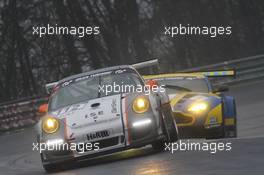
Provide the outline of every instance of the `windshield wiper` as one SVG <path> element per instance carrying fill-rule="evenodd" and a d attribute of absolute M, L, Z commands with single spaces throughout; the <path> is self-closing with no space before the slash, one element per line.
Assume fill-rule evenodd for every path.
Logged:
<path fill-rule="evenodd" d="M 192 90 L 189 89 L 184 87 L 173 85 L 164 85 L 165 88 L 169 88 L 178 90 L 183 91 L 191 92 Z"/>

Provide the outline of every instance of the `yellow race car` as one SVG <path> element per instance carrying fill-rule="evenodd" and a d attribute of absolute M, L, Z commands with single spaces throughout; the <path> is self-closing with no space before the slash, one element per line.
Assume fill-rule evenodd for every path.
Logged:
<path fill-rule="evenodd" d="M 230 137 L 237 137 L 237 127 L 235 98 L 225 95 L 221 92 L 229 90 L 227 86 L 223 86 L 213 87 L 208 77 L 230 76 L 234 76 L 234 71 L 216 71 L 212 72 L 181 73 L 179 73 L 152 75 L 147 75 L 143 76 L 145 80 L 155 80 L 159 85 L 164 87 L 170 98 L 170 103 L 178 126 L 180 138 L 203 138 L 212 139 Z"/>

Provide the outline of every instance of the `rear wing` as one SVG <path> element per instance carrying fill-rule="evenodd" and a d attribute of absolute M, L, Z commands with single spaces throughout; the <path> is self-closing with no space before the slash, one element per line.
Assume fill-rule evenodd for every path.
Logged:
<path fill-rule="evenodd" d="M 136 69 L 140 69 L 153 66 L 157 66 L 158 68 L 159 64 L 158 59 L 155 59 L 147 61 L 134 64 L 131 66 L 134 67 Z"/>
<path fill-rule="evenodd" d="M 145 80 L 154 79 L 164 78 L 181 77 L 195 77 L 199 78 L 206 77 L 211 80 L 209 81 L 214 84 L 220 84 L 224 82 L 229 82 L 231 77 L 231 79 L 235 79 L 236 73 L 236 71 L 234 70 L 218 70 L 216 71 L 211 71 L 187 72 L 181 72 L 162 74 L 154 74 L 156 75 L 151 74 L 147 75 L 143 75 L 143 77 Z"/>
<path fill-rule="evenodd" d="M 222 70 L 224 71 L 219 70 L 217 71 L 211 71 L 205 72 L 201 72 L 199 73 L 209 78 L 211 83 L 215 86 L 224 84 L 230 82 L 232 82 L 236 77 L 236 71 L 234 70 Z"/>
<path fill-rule="evenodd" d="M 51 82 L 53 83 L 49 83 L 45 85 L 46 91 L 49 95 L 50 94 L 54 88 L 55 87 L 58 85 L 58 82 Z"/>
<path fill-rule="evenodd" d="M 152 60 L 146 61 L 134 64 L 131 66 L 133 67 L 141 74 L 150 74 L 159 73 L 160 70 L 159 63 L 158 59 L 154 59 Z"/>
<path fill-rule="evenodd" d="M 197 72 L 192 72 L 190 73 L 201 74 L 207 77 L 226 77 L 230 76 L 235 77 L 236 75 L 236 71 L 234 70 L 222 70 L 224 71 L 220 70 L 215 70 L 217 71 L 213 71 Z"/>

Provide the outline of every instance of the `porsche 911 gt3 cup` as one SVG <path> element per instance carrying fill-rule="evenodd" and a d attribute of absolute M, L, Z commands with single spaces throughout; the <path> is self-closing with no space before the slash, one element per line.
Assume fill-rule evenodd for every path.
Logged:
<path fill-rule="evenodd" d="M 147 80 L 153 79 L 164 85 L 171 101 L 170 103 L 179 129 L 179 136 L 190 138 L 199 137 L 213 138 L 232 137 L 237 137 L 236 116 L 236 111 L 235 100 L 233 97 L 224 95 L 219 92 L 227 90 L 227 88 L 222 86 L 217 89 L 213 89 L 208 77 L 229 76 L 234 75 L 234 71 L 219 71 L 215 72 L 182 73 L 166 74 L 142 76 Z"/>
<path fill-rule="evenodd" d="M 177 128 L 169 102 L 169 98 L 166 94 L 159 92 L 151 92 L 147 96 L 145 92 L 131 92 L 127 91 L 123 92 L 110 91 L 106 94 L 107 86 L 115 84 L 121 86 L 127 85 L 132 86 L 145 86 L 143 79 L 133 67 L 129 66 L 117 66 L 93 71 L 72 76 L 55 83 L 47 85 L 52 86 L 52 90 L 48 105 L 47 113 L 39 123 L 38 143 L 44 145 L 52 146 L 58 149 L 52 150 L 46 149 L 41 152 L 41 159 L 45 170 L 49 172 L 53 170 L 60 164 L 66 161 L 85 159 L 107 154 L 126 149 L 139 147 L 151 144 L 154 149 L 162 149 L 166 141 L 173 142 L 177 140 L 178 133 Z M 62 147 L 69 147 L 74 149 L 62 149 Z M 42 106 L 42 113 L 46 106 Z"/>

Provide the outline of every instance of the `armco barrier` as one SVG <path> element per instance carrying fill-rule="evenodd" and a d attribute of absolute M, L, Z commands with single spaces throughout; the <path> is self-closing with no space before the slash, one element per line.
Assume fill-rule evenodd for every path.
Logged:
<path fill-rule="evenodd" d="M 37 112 L 38 110 L 38 106 L 43 103 L 47 102 L 47 98 L 38 98 L 36 99 L 30 99 L 13 103 L 9 103 L 1 104 L 0 107 L 0 132 L 8 131 L 11 130 L 18 129 L 35 124 L 39 119 L 39 116 Z"/>
<path fill-rule="evenodd" d="M 254 80 L 263 79 L 264 77 L 264 55 L 257 55 L 255 56 L 247 57 L 224 62 L 215 64 L 192 68 L 190 69 L 183 70 L 183 72 L 193 72 L 198 71 L 221 70 L 225 70 L 234 69 L 236 72 L 236 76 L 233 78 L 223 78 L 216 80 L 215 84 L 228 84 L 228 85 L 251 81 Z"/>
<path fill-rule="evenodd" d="M 264 79 L 264 55 L 258 55 L 250 57 L 228 61 L 226 61 L 221 63 L 204 66 L 183 70 L 182 72 L 206 71 L 213 70 L 221 70 L 236 69 L 236 78 L 220 78 L 214 83 L 219 84 L 231 84 L 240 83 L 246 81 L 250 81 L 258 79 Z M 27 126 L 34 124 L 39 120 L 39 116 L 37 112 L 39 105 L 46 102 L 48 98 L 37 98 L 33 99 L 28 99 L 2 104 L 0 104 L 0 132 L 21 128 Z M 142 66 L 149 65 L 153 66 L 158 64 L 158 60 L 154 60 L 148 61 L 142 64 L 138 64 L 132 65 L 137 68 L 141 68 Z"/>

